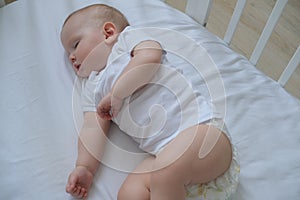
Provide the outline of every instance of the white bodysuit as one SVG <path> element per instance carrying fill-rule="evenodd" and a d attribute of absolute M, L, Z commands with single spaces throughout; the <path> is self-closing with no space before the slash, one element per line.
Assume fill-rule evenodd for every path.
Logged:
<path fill-rule="evenodd" d="M 130 135 L 138 142 L 141 149 L 149 153 L 155 154 L 183 130 L 197 124 L 205 122 L 218 117 L 217 113 L 213 111 L 209 99 L 205 99 L 201 93 L 205 82 L 199 73 L 192 65 L 186 64 L 179 64 L 175 65 L 168 61 L 164 53 L 161 66 L 155 76 L 149 84 L 136 92 L 131 96 L 127 98 L 119 114 L 113 121 L 118 125 L 121 130 Z M 108 59 L 107 66 L 100 72 L 92 72 L 88 80 L 84 82 L 83 89 L 83 111 L 96 111 L 96 107 L 100 100 L 111 91 L 113 85 L 125 68 L 131 57 L 131 52 L 138 43 L 147 40 L 154 40 L 160 43 L 167 55 L 171 54 L 174 59 L 183 59 L 174 52 L 168 52 L 168 45 L 174 45 L 174 37 L 170 39 L 164 29 L 157 32 L 166 34 L 163 35 L 141 29 L 135 29 L 131 27 L 127 27 L 119 36 Z M 186 44 L 175 43 L 179 47 Z"/>
<path fill-rule="evenodd" d="M 222 107 L 224 103 L 219 99 L 224 99 L 221 81 L 220 83 L 217 71 L 213 69 L 214 65 L 206 53 L 202 48 L 199 52 L 198 46 L 182 38 L 177 39 L 178 33 L 171 32 L 169 34 L 168 30 L 146 29 L 135 29 L 128 27 L 119 35 L 117 43 L 114 46 L 108 59 L 107 66 L 100 72 L 92 72 L 88 79 L 83 82 L 82 89 L 82 108 L 84 112 L 90 111 L 95 112 L 98 104 L 101 99 L 111 91 L 112 87 L 125 68 L 131 57 L 131 52 L 138 43 L 147 40 L 154 40 L 160 43 L 162 48 L 167 53 L 163 55 L 162 64 L 155 76 L 149 84 L 136 92 L 132 95 L 124 100 L 125 102 L 119 114 L 113 121 L 126 133 L 139 143 L 139 147 L 146 152 L 156 155 L 160 150 L 183 130 L 197 124 L 202 123 L 213 125 L 223 131 L 230 138 L 223 123 L 225 113 Z M 216 179 L 208 183 L 190 186 L 186 188 L 186 195 L 187 199 L 201 199 L 205 200 L 222 199 L 229 199 L 236 189 L 238 184 L 240 168 L 237 159 L 237 151 L 232 144 L 233 154 L 232 162 L 228 171 Z M 200 64 L 195 67 L 189 63 L 189 52 L 191 55 L 191 62 Z"/>

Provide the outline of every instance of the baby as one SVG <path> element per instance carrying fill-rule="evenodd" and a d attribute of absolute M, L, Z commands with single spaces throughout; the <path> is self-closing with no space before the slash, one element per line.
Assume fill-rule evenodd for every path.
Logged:
<path fill-rule="evenodd" d="M 141 31 L 137 34 L 129 24 L 124 15 L 114 8 L 103 4 L 96 4 L 81 9 L 73 13 L 66 19 L 61 32 L 61 41 L 68 55 L 77 76 L 83 80 L 82 103 L 84 118 L 78 141 L 78 156 L 75 168 L 69 176 L 65 191 L 78 198 L 87 198 L 94 176 L 99 166 L 111 121 L 115 122 L 121 129 L 139 143 L 139 147 L 152 155 L 143 161 L 134 172 L 130 173 L 119 190 L 118 199 L 123 200 L 147 199 L 156 200 L 183 200 L 186 196 L 186 188 L 195 185 L 203 186 L 226 175 L 236 162 L 234 152 L 225 127 L 217 125 L 219 120 L 212 115 L 210 107 L 199 91 L 193 87 L 193 92 L 189 92 L 186 85 L 179 84 L 181 76 L 176 75 L 179 70 L 183 74 L 195 75 L 178 66 L 165 67 L 168 62 L 165 56 L 166 53 L 163 42 L 153 36 Z M 176 84 L 175 98 L 174 93 L 162 86 L 170 82 Z M 167 116 L 161 117 L 156 107 L 151 105 L 162 105 Z M 147 109 L 151 110 L 151 119 L 143 109 Z M 236 184 L 238 180 L 228 180 L 228 184 Z M 196 85 L 192 76 L 191 81 L 188 85 Z M 185 103 L 179 105 L 177 99 Z"/>

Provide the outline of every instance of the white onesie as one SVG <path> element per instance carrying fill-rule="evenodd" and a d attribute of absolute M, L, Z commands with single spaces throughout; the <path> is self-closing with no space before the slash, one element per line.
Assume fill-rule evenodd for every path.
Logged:
<path fill-rule="evenodd" d="M 82 101 L 83 111 L 96 111 L 96 107 L 101 99 L 110 92 L 112 87 L 125 68 L 131 57 L 131 52 L 138 43 L 147 40 L 154 40 L 160 43 L 166 53 L 163 58 L 161 66 L 155 76 L 149 84 L 136 92 L 132 95 L 124 100 L 125 102 L 119 114 L 113 121 L 126 133 L 132 136 L 132 138 L 138 142 L 141 149 L 152 154 L 156 154 L 181 131 L 196 124 L 203 123 L 217 127 L 230 137 L 223 123 L 225 111 L 224 92 L 222 82 L 217 70 L 204 49 L 198 48 L 199 47 L 185 38 L 177 39 L 178 33 L 173 34 L 167 30 L 147 29 L 134 29 L 128 26 L 119 36 L 117 43 L 114 46 L 108 60 L 107 66 L 100 72 L 92 72 L 88 79 L 83 82 L 82 89 Z M 231 199 L 231 195 L 235 192 L 239 181 L 240 168 L 237 159 L 237 153 L 236 148 L 232 144 L 233 153 L 232 161 L 229 169 L 223 175 L 208 183 L 204 184 L 199 184 L 186 187 L 186 199 L 212 200 L 219 199 Z M 196 67 L 190 64 L 189 61 L 196 63 Z"/>
<path fill-rule="evenodd" d="M 187 44 L 174 43 L 174 38 L 170 38 L 165 31 L 152 32 L 141 29 L 135 29 L 131 27 L 127 27 L 119 36 L 108 59 L 107 66 L 100 72 L 93 72 L 83 84 L 83 91 L 82 95 L 83 107 L 83 111 L 96 111 L 96 107 L 101 99 L 111 91 L 113 85 L 124 69 L 131 58 L 131 52 L 136 45 L 145 40 L 154 40 L 158 42 L 166 52 L 163 57 L 161 66 L 155 76 L 149 84 L 136 92 L 131 96 L 125 99 L 123 107 L 117 117 L 113 120 L 119 127 L 123 131 L 128 134 L 139 143 L 139 147 L 143 150 L 149 153 L 156 154 L 169 142 L 178 134 L 183 130 L 197 124 L 206 122 L 211 119 L 218 118 L 218 113 L 214 111 L 209 99 L 205 98 L 202 94 L 203 88 L 205 88 L 205 82 L 197 70 L 178 55 L 177 52 L 170 52 L 166 49 L 170 49 L 168 45 L 176 45 L 179 49 Z M 182 60 L 176 64 L 172 64 L 173 59 Z M 173 58 L 168 62 L 168 56 Z"/>

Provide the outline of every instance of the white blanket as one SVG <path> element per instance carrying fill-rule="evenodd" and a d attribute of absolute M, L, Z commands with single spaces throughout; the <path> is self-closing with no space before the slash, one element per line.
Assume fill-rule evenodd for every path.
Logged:
<path fill-rule="evenodd" d="M 73 102 L 73 91 L 74 75 L 67 60 L 60 42 L 60 31 L 63 21 L 69 13 L 83 6 L 95 3 L 107 3 L 120 9 L 128 18 L 131 24 L 138 26 L 154 26 L 174 29 L 183 33 L 192 38 L 205 49 L 220 71 L 225 85 L 226 97 L 226 122 L 231 133 L 233 142 L 238 147 L 241 167 L 241 173 L 240 184 L 235 198 L 239 200 L 284 199 L 298 199 L 300 194 L 300 101 L 290 95 L 275 82 L 260 72 L 243 57 L 235 53 L 219 39 L 204 29 L 189 17 L 158 0 L 114 0 L 90 0 L 86 1 L 76 0 L 20 0 L 7 6 L 0 8 L 0 92 L 2 96 L 0 103 L 0 144 L 1 148 L 0 157 L 1 164 L 0 169 L 0 199 L 30 199 L 34 200 L 47 199 L 72 199 L 65 191 L 65 185 L 69 172 L 73 167 L 76 159 L 77 139 L 77 132 L 80 126 L 81 115 L 76 108 L 79 102 Z M 110 164 L 113 168 L 105 166 L 97 173 L 89 199 L 102 199 L 106 200 L 115 199 L 119 187 L 127 174 L 115 168 L 130 169 L 131 165 L 126 166 L 126 159 L 117 153 L 111 152 L 107 156 Z M 131 151 L 138 152 L 136 144 L 118 130 L 117 127 L 112 127 L 112 140 L 116 145 Z"/>

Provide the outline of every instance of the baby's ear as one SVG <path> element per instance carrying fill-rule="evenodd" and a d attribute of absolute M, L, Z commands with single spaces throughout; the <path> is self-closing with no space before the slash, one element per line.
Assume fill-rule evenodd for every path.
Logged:
<path fill-rule="evenodd" d="M 113 24 L 115 23 L 109 22 L 105 22 L 103 26 L 103 32 L 105 36 L 105 42 L 110 43 L 114 41 L 115 39 L 115 35 L 117 34 L 117 30 L 115 25 Z"/>

